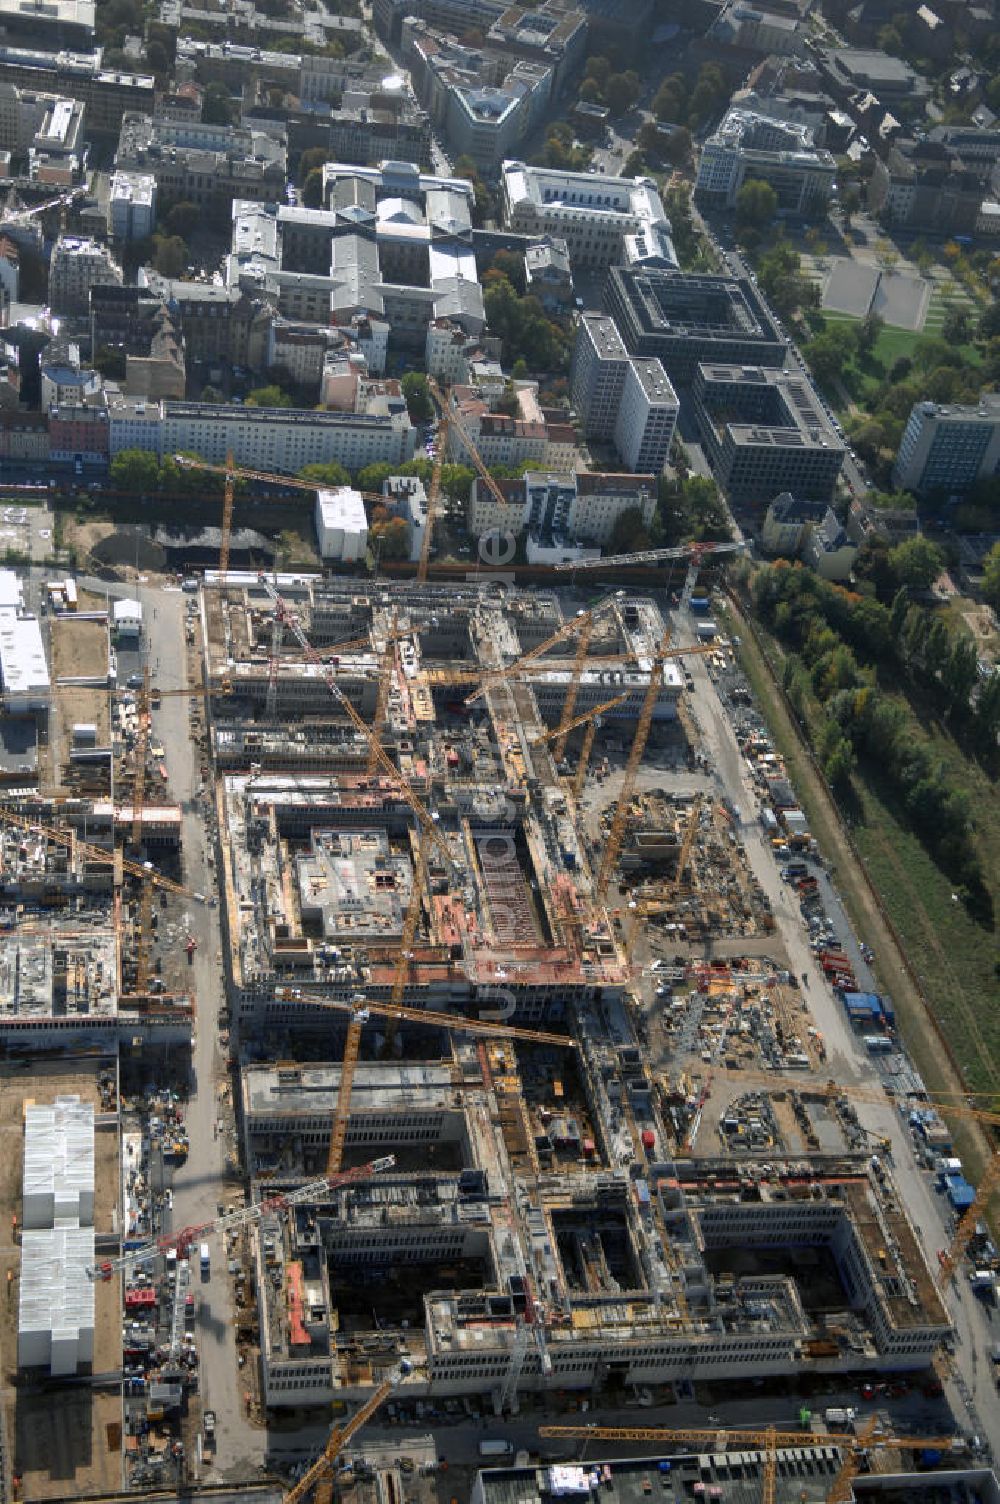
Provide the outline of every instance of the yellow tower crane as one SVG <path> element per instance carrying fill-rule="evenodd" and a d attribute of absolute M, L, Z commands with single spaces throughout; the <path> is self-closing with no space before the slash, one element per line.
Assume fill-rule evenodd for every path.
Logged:
<path fill-rule="evenodd" d="M 409 1360 L 405 1360 L 384 1380 L 351 1418 L 343 1424 L 334 1424 L 322 1454 L 285 1495 L 284 1504 L 299 1504 L 312 1493 L 316 1504 L 329 1504 L 332 1499 L 333 1475 L 336 1463 L 341 1453 L 353 1437 L 375 1414 L 393 1391 L 413 1369 Z"/>
<path fill-rule="evenodd" d="M 841 1504 L 851 1493 L 844 1494 L 844 1484 L 859 1471 L 861 1454 L 868 1450 L 925 1449 L 953 1450 L 955 1437 L 915 1437 L 874 1434 L 875 1419 L 864 1424 L 860 1433 L 840 1432 L 781 1431 L 772 1425 L 756 1430 L 713 1428 L 674 1429 L 637 1427 L 633 1428 L 578 1425 L 539 1426 L 538 1435 L 545 1439 L 652 1443 L 675 1447 L 708 1445 L 717 1451 L 755 1449 L 760 1450 L 763 1480 L 762 1499 L 773 1504 L 781 1449 L 836 1446 L 847 1454 L 827 1493 L 827 1504 Z"/>

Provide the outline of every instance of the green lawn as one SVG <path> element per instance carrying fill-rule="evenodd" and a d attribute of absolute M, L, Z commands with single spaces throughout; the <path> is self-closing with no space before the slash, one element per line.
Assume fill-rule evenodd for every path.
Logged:
<path fill-rule="evenodd" d="M 928 329 L 924 333 L 888 326 L 880 332 L 871 355 L 862 364 L 855 360 L 848 361 L 841 373 L 841 381 L 851 397 L 858 405 L 863 406 L 872 398 L 897 360 L 904 356 L 910 359 L 926 339 L 940 337 L 937 330 Z M 823 317 L 828 326 L 843 325 L 856 325 L 860 320 L 849 314 L 824 312 Z M 981 354 L 974 345 L 964 345 L 961 349 L 964 359 L 972 365 L 981 364 Z"/>

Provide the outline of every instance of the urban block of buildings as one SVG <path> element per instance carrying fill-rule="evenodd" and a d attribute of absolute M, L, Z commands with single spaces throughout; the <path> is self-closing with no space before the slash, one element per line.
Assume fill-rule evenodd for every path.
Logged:
<path fill-rule="evenodd" d="M 715 479 L 734 505 L 753 507 L 766 505 L 784 491 L 808 500 L 832 502 L 846 450 L 811 385 L 801 373 L 757 367 L 703 363 L 698 366 L 692 389 L 692 402 Z"/>
<path fill-rule="evenodd" d="M 702 148 L 695 187 L 696 198 L 707 206 L 734 208 L 741 186 L 749 179 L 766 182 L 776 191 L 779 213 L 798 214 L 822 212 L 832 193 L 836 176 L 836 162 L 831 152 L 815 146 L 812 130 L 808 126 L 780 120 L 742 108 L 731 108 Z"/>
<path fill-rule="evenodd" d="M 117 173 L 137 173 L 155 178 L 158 206 L 161 211 L 181 202 L 196 204 L 210 218 L 226 223 L 234 199 L 268 202 L 284 200 L 287 175 L 287 154 L 285 144 L 264 132 L 239 127 L 208 125 L 201 122 L 169 121 L 150 116 L 127 115 L 122 122 L 115 164 Z"/>
<path fill-rule="evenodd" d="M 505 160 L 501 166 L 500 193 L 504 220 L 509 229 L 525 235 L 557 237 L 566 243 L 573 268 L 598 268 L 649 261 L 670 267 L 678 265 L 670 234 L 670 225 L 654 181 L 647 178 L 623 178 L 532 166 L 516 160 Z"/>
<path fill-rule="evenodd" d="M 675 386 L 690 387 L 701 362 L 743 363 L 782 369 L 788 346 L 763 298 L 749 279 L 654 268 L 614 266 L 609 273 L 604 300 L 627 350 L 633 355 L 658 357 Z"/>

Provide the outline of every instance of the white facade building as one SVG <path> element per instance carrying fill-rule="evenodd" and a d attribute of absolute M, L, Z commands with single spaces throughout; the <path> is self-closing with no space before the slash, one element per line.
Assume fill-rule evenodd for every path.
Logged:
<path fill-rule="evenodd" d="M 51 1228 L 57 1220 L 71 1219 L 83 1226 L 93 1225 L 95 1185 L 95 1118 L 93 1104 L 81 1102 L 77 1096 L 57 1098 L 53 1103 L 27 1105 L 24 1117 L 23 1225 L 27 1229 Z"/>
<path fill-rule="evenodd" d="M 12 600 L 18 603 L 21 598 L 20 583 L 10 571 L 0 571 L 0 650 L 0 687 L 4 707 L 9 714 L 26 714 L 45 711 L 49 706 L 50 680 L 39 622 L 36 616 L 24 613 L 20 604 L 6 604 Z M 12 595 L 10 581 L 17 590 Z"/>
<path fill-rule="evenodd" d="M 501 170 L 501 200 L 505 222 L 510 229 L 527 235 L 560 237 L 566 244 L 574 267 L 603 267 L 622 260 L 626 253 L 625 238 L 637 236 L 662 250 L 669 245 L 670 226 L 656 186 L 651 179 L 615 177 L 531 166 L 519 161 L 505 160 Z"/>
<path fill-rule="evenodd" d="M 655 357 L 632 357 L 627 365 L 614 434 L 615 447 L 623 463 L 633 471 L 660 474 L 665 467 L 678 416 L 678 399 L 660 360 Z"/>
<path fill-rule="evenodd" d="M 367 516 L 363 498 L 360 493 L 348 487 L 340 487 L 334 490 L 319 490 L 317 494 L 315 520 L 319 551 L 322 559 L 355 564 L 364 558 L 367 546 L 368 532 Z"/>
<path fill-rule="evenodd" d="M 72 1224 L 40 1229 L 24 1229 L 21 1240 L 21 1270 L 18 1319 L 18 1369 L 46 1367 L 51 1376 L 76 1375 L 81 1365 L 93 1362 L 95 1321 L 95 1285 L 86 1271 L 95 1261 L 95 1228 Z"/>
<path fill-rule="evenodd" d="M 196 453 L 210 462 L 224 463 L 230 450 L 238 465 L 296 475 L 307 464 L 336 461 L 353 471 L 375 462 L 403 463 L 413 457 L 416 439 L 403 398 L 380 390 L 366 399 L 363 412 L 335 412 L 227 406 L 194 402 L 134 400 L 115 393 L 108 398 L 110 456 L 129 448 L 146 448 L 161 457 L 182 452 Z"/>
<path fill-rule="evenodd" d="M 768 182 L 777 194 L 779 211 L 802 213 L 827 203 L 835 183 L 836 161 L 830 152 L 815 146 L 810 126 L 777 119 L 745 109 L 732 108 L 703 147 L 695 190 L 700 201 L 734 207 L 739 190 L 748 179 Z"/>
<path fill-rule="evenodd" d="M 117 241 L 140 240 L 150 237 L 155 227 L 157 183 L 154 175 L 131 171 L 117 171 L 112 175 L 108 205 L 108 226 L 110 236 Z"/>

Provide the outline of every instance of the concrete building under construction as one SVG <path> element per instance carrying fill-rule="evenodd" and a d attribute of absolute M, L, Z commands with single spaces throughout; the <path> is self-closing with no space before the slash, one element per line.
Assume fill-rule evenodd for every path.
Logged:
<path fill-rule="evenodd" d="M 605 850 L 589 842 L 566 771 L 567 737 L 585 768 L 595 716 L 667 731 L 682 712 L 684 673 L 668 655 L 666 622 L 651 599 L 616 592 L 575 617 L 555 594 L 476 584 L 454 587 L 231 575 L 202 594 L 207 684 L 211 686 L 222 905 L 232 1018 L 255 1052 L 240 1074 L 242 1153 L 255 1198 L 392 1153 L 393 1169 L 264 1219 L 248 1236 L 265 1407 L 363 1399 L 405 1355 L 412 1366 L 403 1388 L 415 1396 L 487 1393 L 497 1413 L 516 1406 L 519 1392 L 662 1384 L 680 1389 L 695 1379 L 925 1367 L 950 1325 L 899 1196 L 860 1153 L 693 1158 L 663 1102 L 636 1027 L 616 874 L 624 829 L 613 823 Z"/>

